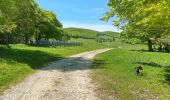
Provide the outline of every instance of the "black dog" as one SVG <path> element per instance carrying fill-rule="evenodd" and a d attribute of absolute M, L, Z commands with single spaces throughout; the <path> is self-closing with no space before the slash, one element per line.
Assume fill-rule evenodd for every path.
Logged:
<path fill-rule="evenodd" d="M 135 66 L 135 73 L 138 75 L 142 75 L 141 69 L 142 70 L 143 70 L 141 66 L 137 66 L 136 68 Z"/>

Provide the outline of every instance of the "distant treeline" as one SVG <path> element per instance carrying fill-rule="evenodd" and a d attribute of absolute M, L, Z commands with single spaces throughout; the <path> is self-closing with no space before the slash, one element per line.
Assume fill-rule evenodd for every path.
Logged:
<path fill-rule="evenodd" d="M 34 0 L 0 0 L 0 44 L 19 43 L 26 43 L 26 44 L 31 40 L 39 41 L 40 40 L 50 40 L 48 39 L 64 40 L 68 39 L 68 36 L 64 32 L 62 29 L 62 25 L 57 18 L 57 16 L 52 12 L 44 10 L 42 10 Z"/>

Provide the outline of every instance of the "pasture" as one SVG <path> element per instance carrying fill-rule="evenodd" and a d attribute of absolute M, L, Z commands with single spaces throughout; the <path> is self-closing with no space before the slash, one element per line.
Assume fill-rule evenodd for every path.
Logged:
<path fill-rule="evenodd" d="M 94 58 L 93 72 L 92 76 L 94 80 L 95 83 L 97 84 L 100 95 L 104 100 L 113 100 L 114 97 L 117 100 L 157 100 L 155 99 L 164 100 L 169 100 L 170 98 L 170 57 L 169 53 L 157 52 L 148 52 L 147 50 L 147 46 L 143 45 L 123 45 L 122 48 L 113 50 L 102 54 L 97 55 L 95 59 Z M 136 65 L 141 65 L 143 68 L 143 75 L 138 77 L 135 73 L 134 69 Z"/>

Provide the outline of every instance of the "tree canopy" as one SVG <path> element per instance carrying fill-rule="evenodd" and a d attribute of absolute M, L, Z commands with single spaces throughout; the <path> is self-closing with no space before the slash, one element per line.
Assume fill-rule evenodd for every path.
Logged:
<path fill-rule="evenodd" d="M 103 20 L 108 20 L 113 17 L 113 21 L 116 26 L 118 26 L 123 29 L 123 30 L 122 34 L 127 37 L 136 37 L 147 40 L 150 40 L 150 38 L 159 38 L 170 33 L 170 1 L 168 0 L 110 0 L 108 4 L 108 5 L 110 8 L 110 9 L 105 15 L 102 19 Z"/>
<path fill-rule="evenodd" d="M 48 40 L 52 38 L 55 39 L 61 39 L 64 34 L 62 30 L 62 25 L 59 20 L 58 20 L 56 15 L 52 12 L 44 10 L 42 10 L 34 0 L 0 0 L 0 43 L 19 43 L 23 42 L 28 43 L 28 42 L 30 39 L 31 38 L 37 41 L 44 39 Z"/>

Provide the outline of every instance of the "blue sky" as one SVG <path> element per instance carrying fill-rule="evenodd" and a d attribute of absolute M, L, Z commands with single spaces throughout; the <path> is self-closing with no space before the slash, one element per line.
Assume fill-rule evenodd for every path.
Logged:
<path fill-rule="evenodd" d="M 118 29 L 114 27 L 111 23 L 112 22 L 104 22 L 99 20 L 99 18 L 101 18 L 103 16 L 104 12 L 108 11 L 108 7 L 106 5 L 108 2 L 108 0 L 36 0 L 36 1 L 40 6 L 42 8 L 46 10 L 49 10 L 53 12 L 57 15 L 57 17 L 62 23 L 64 27 L 75 27 L 82 28 L 91 29 L 99 31 L 118 31 Z"/>

